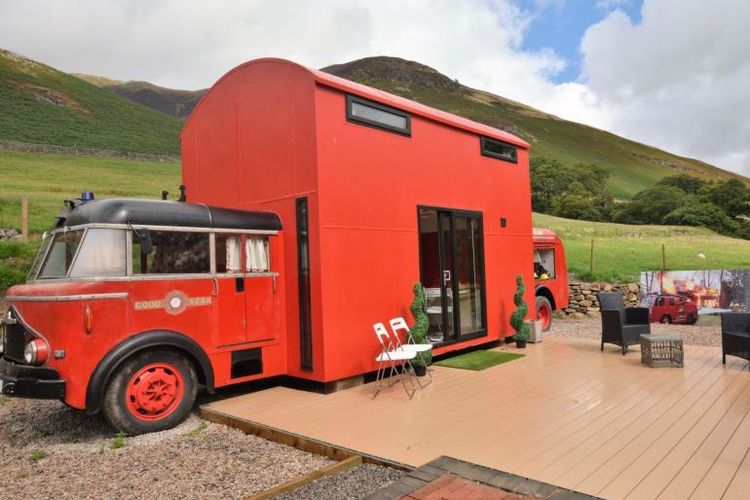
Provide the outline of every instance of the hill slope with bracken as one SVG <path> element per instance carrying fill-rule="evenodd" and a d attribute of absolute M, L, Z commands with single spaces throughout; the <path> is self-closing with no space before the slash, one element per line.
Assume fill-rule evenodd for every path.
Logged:
<path fill-rule="evenodd" d="M 6 50 L 0 50 L 0 139 L 23 142 L 153 154 L 175 155 L 179 153 L 178 135 L 182 125 L 181 121 L 135 103 L 73 76 Z"/>
<path fill-rule="evenodd" d="M 188 117 L 200 99 L 205 94 L 206 89 L 192 91 L 171 89 L 140 81 L 129 81 L 125 82 L 96 76 L 81 74 L 75 74 L 75 76 L 130 100 L 156 110 L 173 117 L 183 119 Z"/>

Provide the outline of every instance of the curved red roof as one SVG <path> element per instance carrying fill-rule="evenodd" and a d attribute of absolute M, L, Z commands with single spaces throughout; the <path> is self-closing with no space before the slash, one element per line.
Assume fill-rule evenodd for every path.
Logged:
<path fill-rule="evenodd" d="M 415 115 L 453 127 L 507 142 L 528 150 L 529 144 L 511 133 L 445 112 L 393 94 L 360 84 L 320 71 L 308 68 L 292 61 L 278 58 L 260 58 L 243 63 L 229 71 L 216 82 L 202 98 L 196 106 L 191 116 L 199 110 L 204 99 L 220 85 L 223 80 L 233 73 L 241 71 L 251 65 L 268 64 L 285 64 L 292 65 L 308 73 L 314 80 L 318 84 L 363 97 L 384 104 L 407 111 Z M 191 120 L 189 116 L 186 125 Z"/>

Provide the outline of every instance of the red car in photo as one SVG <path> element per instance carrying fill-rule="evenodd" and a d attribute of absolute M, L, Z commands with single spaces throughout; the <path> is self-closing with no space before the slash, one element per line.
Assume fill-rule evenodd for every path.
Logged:
<path fill-rule="evenodd" d="M 642 305 L 650 309 L 650 321 L 653 323 L 658 322 L 666 324 L 674 323 L 677 324 L 696 324 L 698 317 L 698 309 L 696 305 L 688 299 L 682 296 L 659 294 L 652 294 L 643 298 Z"/>

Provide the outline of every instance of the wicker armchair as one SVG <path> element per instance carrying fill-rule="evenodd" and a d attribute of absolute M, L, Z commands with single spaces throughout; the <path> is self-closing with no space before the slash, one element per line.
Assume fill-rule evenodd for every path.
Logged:
<path fill-rule="evenodd" d="M 746 360 L 750 360 L 750 313 L 721 313 L 721 319 L 722 341 L 722 363 L 726 365 L 726 355 L 731 355 L 739 357 Z"/>
<path fill-rule="evenodd" d="M 601 307 L 602 335 L 601 350 L 603 351 L 605 342 L 621 346 L 623 356 L 627 351 L 629 345 L 640 344 L 640 335 L 645 334 L 650 334 L 650 312 L 648 308 L 625 308 L 624 297 L 621 292 L 602 292 L 597 295 Z"/>

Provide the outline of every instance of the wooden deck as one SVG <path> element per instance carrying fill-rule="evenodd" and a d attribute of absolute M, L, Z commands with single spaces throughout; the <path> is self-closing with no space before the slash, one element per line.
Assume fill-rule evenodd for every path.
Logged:
<path fill-rule="evenodd" d="M 722 367 L 720 348 L 686 346 L 685 368 L 649 368 L 641 365 L 638 346 L 624 358 L 613 345 L 600 352 L 598 342 L 547 336 L 544 343 L 527 347 L 525 357 L 481 372 L 435 367 L 434 383 L 408 400 L 400 385 L 393 385 L 373 400 L 370 384 L 328 395 L 277 387 L 205 405 L 210 410 L 416 467 L 440 456 L 445 455 L 606 498 L 697 498 L 750 499 L 750 374 L 747 362 L 730 356 L 726 367 Z"/>

